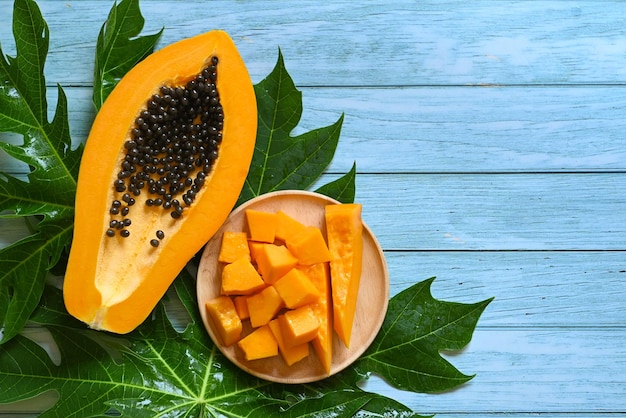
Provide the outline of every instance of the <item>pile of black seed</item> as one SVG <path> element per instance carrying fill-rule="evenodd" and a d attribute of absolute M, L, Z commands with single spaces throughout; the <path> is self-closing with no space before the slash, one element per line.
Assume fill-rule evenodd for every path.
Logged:
<path fill-rule="evenodd" d="M 173 219 L 178 219 L 183 215 L 184 209 L 192 204 L 210 172 L 217 157 L 222 135 L 224 115 L 216 85 L 218 58 L 212 57 L 209 65 L 185 85 L 174 87 L 164 86 L 147 100 L 145 108 L 136 119 L 130 138 L 124 144 L 125 155 L 113 186 L 121 198 L 113 201 L 110 210 L 111 215 L 123 217 L 111 220 L 106 236 L 115 236 L 117 230 L 122 237 L 130 236 L 128 228 L 132 221 L 126 217 L 135 203 L 135 198 L 146 192 L 145 205 L 168 211 Z M 149 242 L 156 247 L 164 235 L 159 230 L 158 239 Z"/>

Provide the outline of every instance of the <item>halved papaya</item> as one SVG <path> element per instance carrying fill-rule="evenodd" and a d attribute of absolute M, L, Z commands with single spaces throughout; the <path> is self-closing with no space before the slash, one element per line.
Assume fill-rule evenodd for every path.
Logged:
<path fill-rule="evenodd" d="M 254 89 L 246 67 L 232 39 L 224 31 L 212 31 L 170 45 L 154 53 L 133 68 L 117 85 L 98 112 L 86 143 L 79 172 L 73 240 L 63 287 L 64 301 L 68 312 L 93 328 L 122 334 L 133 330 L 148 316 L 182 268 L 219 228 L 235 205 L 248 172 L 256 140 L 257 110 Z"/>

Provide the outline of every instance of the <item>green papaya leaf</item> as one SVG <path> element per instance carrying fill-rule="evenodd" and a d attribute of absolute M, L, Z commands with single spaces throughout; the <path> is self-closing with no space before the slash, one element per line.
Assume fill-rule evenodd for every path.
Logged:
<path fill-rule="evenodd" d="M 122 77 L 139 62 L 152 52 L 164 29 L 154 34 L 142 36 L 138 36 L 144 27 L 144 20 L 139 7 L 139 0 L 123 0 L 118 4 L 114 4 L 104 24 L 101 28 L 97 41 L 94 77 L 93 100 L 96 110 L 100 109 L 105 100 Z"/>
<path fill-rule="evenodd" d="M 285 68 L 282 54 L 279 50 L 277 63 L 271 73 L 264 79 L 254 86 L 257 100 L 258 114 L 258 124 L 256 146 L 249 172 L 239 200 L 238 204 L 265 193 L 278 190 L 295 189 L 306 190 L 317 180 L 331 162 L 338 142 L 343 118 L 343 114 L 334 124 L 307 132 L 297 136 L 291 136 L 292 130 L 298 126 L 302 113 L 302 96 Z"/>
<path fill-rule="evenodd" d="M 33 235 L 0 250 L 0 329 L 4 328 L 0 343 L 6 342 L 21 330 L 39 301 L 48 270 L 55 264 L 71 239 L 74 197 L 79 163 L 82 147 L 71 149 L 66 98 L 61 86 L 57 88 L 58 98 L 53 120 L 49 122 L 44 68 L 49 42 L 48 27 L 35 3 L 31 0 L 15 0 L 13 14 L 13 30 L 17 56 L 6 56 L 0 47 L 0 132 L 10 132 L 23 136 L 23 142 L 20 146 L 7 143 L 0 135 L 0 150 L 29 165 L 28 182 L 0 172 L 0 217 L 38 217 Z"/>
<path fill-rule="evenodd" d="M 473 377 L 460 372 L 439 354 L 439 350 L 458 351 L 469 343 L 479 317 L 492 299 L 472 304 L 466 304 L 436 300 L 431 296 L 430 287 L 435 278 L 431 278 L 403 291 L 392 298 L 381 330 L 368 350 L 359 360 L 355 367 L 362 373 L 377 373 L 393 386 L 400 389 L 427 393 L 440 392 L 461 385 Z"/>
<path fill-rule="evenodd" d="M 342 203 L 350 203 L 354 202 L 355 194 L 356 163 L 354 163 L 350 171 L 341 177 L 317 189 L 316 192 L 328 196 L 337 200 Z"/>
<path fill-rule="evenodd" d="M 238 369 L 224 357 L 212 342 L 202 325 L 195 298 L 195 280 L 185 270 L 175 282 L 176 293 L 192 320 L 182 333 L 175 331 L 161 304 L 145 323 L 133 333 L 123 336 L 116 336 L 87 329 L 64 312 L 60 291 L 48 285 L 41 307 L 35 313 L 32 319 L 49 330 L 59 349 L 60 361 L 54 362 L 40 346 L 20 335 L 5 344 L 0 352 L 0 386 L 7 388 L 0 393 L 0 403 L 14 402 L 32 397 L 49 390 L 55 390 L 59 395 L 58 402 L 40 416 L 86 417 L 111 413 L 132 417 L 175 416 L 183 415 L 200 417 L 217 416 L 233 417 L 265 415 L 271 416 L 302 417 L 324 416 L 339 417 L 359 415 L 420 417 L 404 405 L 380 395 L 363 391 L 341 374 L 314 384 L 284 385 L 261 380 Z"/>

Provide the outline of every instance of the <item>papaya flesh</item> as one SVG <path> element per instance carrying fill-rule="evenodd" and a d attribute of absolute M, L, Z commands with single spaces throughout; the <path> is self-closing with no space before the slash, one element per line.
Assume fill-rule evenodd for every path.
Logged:
<path fill-rule="evenodd" d="M 146 319 L 183 267 L 221 226 L 236 203 L 248 172 L 256 140 L 257 110 L 253 86 L 246 67 L 232 39 L 224 31 L 211 31 L 170 45 L 157 51 L 138 64 L 120 80 L 97 114 L 85 146 L 78 177 L 73 240 L 63 286 L 64 301 L 68 312 L 93 328 L 122 334 L 132 331 Z"/>
<path fill-rule="evenodd" d="M 327 205 L 325 211 L 325 217 L 329 251 L 331 255 L 330 262 L 330 270 L 333 310 L 333 326 L 339 338 L 349 348 L 356 309 L 362 268 L 363 246 L 363 225 L 361 217 L 362 205 L 355 203 L 337 205 Z"/>

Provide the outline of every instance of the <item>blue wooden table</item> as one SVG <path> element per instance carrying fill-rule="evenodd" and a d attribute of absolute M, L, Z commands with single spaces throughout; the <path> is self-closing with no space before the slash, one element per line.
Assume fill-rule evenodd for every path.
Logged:
<path fill-rule="evenodd" d="M 280 46 L 288 70 L 303 93 L 304 115 L 299 129 L 303 131 L 330 124 L 346 113 L 337 154 L 322 182 L 348 171 L 357 162 L 357 201 L 364 204 L 364 217 L 384 247 L 390 271 L 392 295 L 416 282 L 435 275 L 434 297 L 469 303 L 496 296 L 481 318 L 471 344 L 451 361 L 461 370 L 477 377 L 456 390 L 436 395 L 420 395 L 395 391 L 374 377 L 365 388 L 396 398 L 420 413 L 435 413 L 440 417 L 626 417 L 626 19 L 626 1 L 370 1 L 366 2 L 190 1 L 142 0 L 147 34 L 166 27 L 159 46 L 214 28 L 227 29 L 238 45 L 256 84 L 272 70 Z M 51 43 L 46 73 L 50 91 L 59 82 L 69 97 L 72 136 L 76 142 L 86 138 L 93 116 L 90 100 L 95 39 L 113 1 L 99 0 L 39 0 L 39 4 L 50 27 Z M 0 219 L 0 248 L 25 235 L 26 225 L 11 219 Z M 12 54 L 10 25 L 12 1 L 0 0 L 0 36 L 3 48 Z M 34 413 L 49 399 L 44 398 L 0 408 L 5 415 Z M 0 171 L 18 174 L 26 171 L 6 155 L 0 154 Z M 21 140 L 3 135 L 3 140 Z"/>

